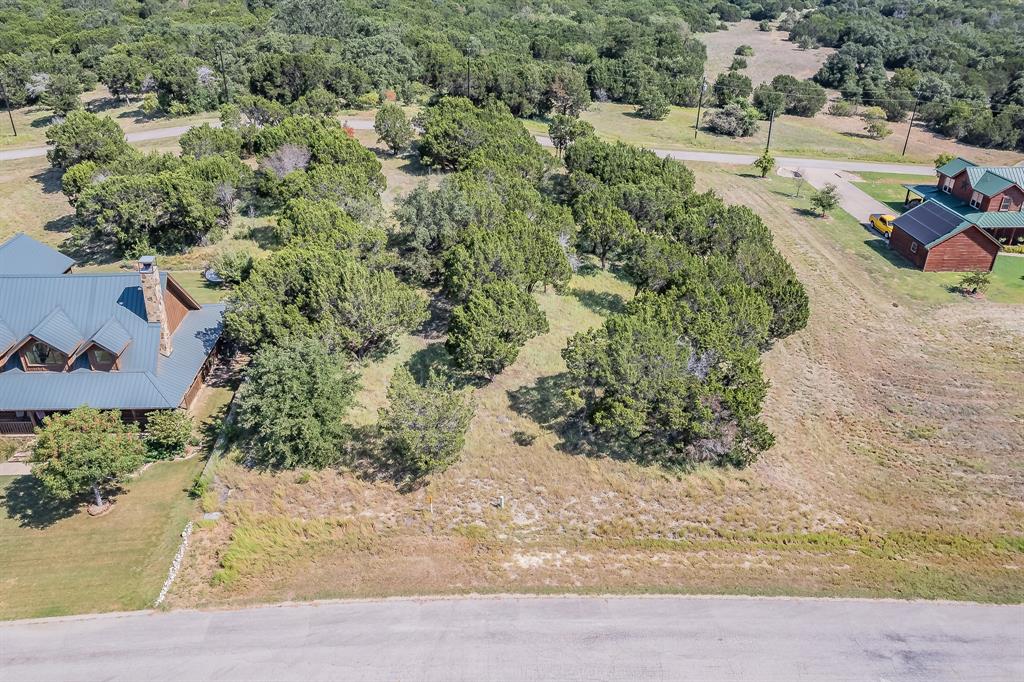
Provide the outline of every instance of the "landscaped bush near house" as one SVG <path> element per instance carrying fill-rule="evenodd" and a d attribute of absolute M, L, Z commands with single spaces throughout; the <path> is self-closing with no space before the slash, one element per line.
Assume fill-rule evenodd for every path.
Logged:
<path fill-rule="evenodd" d="M 186 410 L 156 410 L 147 415 L 145 442 L 149 457 L 153 459 L 172 459 L 183 455 L 187 446 L 192 442 L 193 420 Z"/>

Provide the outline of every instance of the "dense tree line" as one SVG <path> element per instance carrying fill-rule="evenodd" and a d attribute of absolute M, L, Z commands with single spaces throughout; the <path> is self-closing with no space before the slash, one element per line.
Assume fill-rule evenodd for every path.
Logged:
<path fill-rule="evenodd" d="M 848 100 L 882 107 L 889 121 L 902 121 L 918 101 L 918 117 L 939 132 L 978 145 L 1024 150 L 1024 20 L 1019 3 L 1012 0 L 989 0 L 967 3 L 939 0 L 927 3 L 891 2 L 884 0 L 822 0 L 820 8 L 797 21 L 790 30 L 791 40 L 839 48 L 828 58 L 815 77 L 819 84 L 840 90 Z M 887 78 L 886 69 L 896 74 Z"/>
<path fill-rule="evenodd" d="M 52 0 L 23 0 L 0 11 L 0 77 L 14 106 L 39 102 L 63 114 L 79 106 L 78 95 L 102 82 L 121 99 L 148 93 L 154 106 L 175 115 L 215 109 L 219 104 L 255 96 L 301 115 L 339 106 L 374 106 L 383 99 L 396 98 L 409 101 L 427 92 L 464 96 L 477 103 L 494 97 L 516 115 L 577 114 L 594 98 L 639 102 L 646 88 L 679 105 L 694 101 L 705 58 L 704 45 L 689 32 L 714 30 L 719 20 L 704 0 L 634 0 L 596 5 L 584 0 L 567 0 L 556 7 L 534 0 L 512 5 L 491 0 L 467 6 L 448 0 L 423 4 L 412 0 L 274 0 L 247 3 L 153 2 L 137 4 L 69 3 Z"/>

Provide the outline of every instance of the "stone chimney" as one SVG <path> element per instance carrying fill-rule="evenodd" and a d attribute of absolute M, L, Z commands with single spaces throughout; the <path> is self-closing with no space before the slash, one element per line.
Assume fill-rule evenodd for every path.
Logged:
<path fill-rule="evenodd" d="M 165 304 L 160 282 L 160 273 L 156 266 L 156 256 L 142 256 L 139 260 L 139 269 L 141 284 L 148 323 L 160 323 L 160 353 L 165 356 L 169 356 L 172 352 L 171 334 L 165 308 Z"/>

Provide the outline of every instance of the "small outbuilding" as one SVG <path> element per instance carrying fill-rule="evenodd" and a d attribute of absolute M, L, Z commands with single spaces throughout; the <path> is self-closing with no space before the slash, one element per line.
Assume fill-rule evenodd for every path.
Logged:
<path fill-rule="evenodd" d="M 991 271 L 1001 246 L 991 234 L 935 201 L 926 201 L 895 219 L 889 246 L 923 271 Z"/>

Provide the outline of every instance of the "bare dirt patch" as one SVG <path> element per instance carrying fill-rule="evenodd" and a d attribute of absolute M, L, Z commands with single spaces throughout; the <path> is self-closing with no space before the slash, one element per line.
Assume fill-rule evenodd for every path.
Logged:
<path fill-rule="evenodd" d="M 713 81 L 717 75 L 727 70 L 732 61 L 736 48 L 743 44 L 750 45 L 754 51 L 754 56 L 746 58 L 748 67 L 741 72 L 750 77 L 754 84 L 771 81 L 778 74 L 788 74 L 800 79 L 811 78 L 835 49 L 825 47 L 803 50 L 794 43 L 787 40 L 789 33 L 775 30 L 764 32 L 759 30 L 757 21 L 744 20 L 729 26 L 728 30 L 696 35 L 707 47 L 707 69 L 709 81 Z"/>

